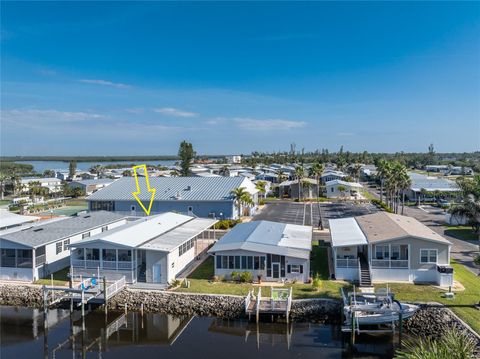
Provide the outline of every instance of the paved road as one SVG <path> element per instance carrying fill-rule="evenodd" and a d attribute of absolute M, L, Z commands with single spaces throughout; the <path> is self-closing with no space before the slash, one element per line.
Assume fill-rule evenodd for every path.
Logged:
<path fill-rule="evenodd" d="M 480 268 L 473 263 L 473 260 L 478 253 L 478 242 L 461 240 L 451 236 L 445 233 L 445 212 L 440 208 L 426 205 L 418 207 L 405 206 L 403 214 L 414 218 L 426 225 L 433 230 L 446 238 L 452 243 L 451 255 L 457 262 L 466 266 L 469 270 L 475 274 L 480 275 Z M 365 186 L 373 195 L 379 198 L 379 193 L 375 190 L 369 188 Z"/>
<path fill-rule="evenodd" d="M 310 225 L 317 227 L 319 223 L 320 216 L 319 215 L 319 208 L 317 203 L 301 203 L 289 201 L 276 201 L 265 204 L 266 205 L 260 213 L 254 216 L 253 220 L 267 220 L 300 225 Z"/>

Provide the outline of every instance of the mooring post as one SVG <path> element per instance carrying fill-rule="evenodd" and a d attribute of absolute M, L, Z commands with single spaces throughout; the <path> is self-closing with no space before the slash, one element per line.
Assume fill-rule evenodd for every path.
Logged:
<path fill-rule="evenodd" d="M 355 311 L 352 310 L 351 319 L 351 344 L 353 345 L 355 342 Z"/>
<path fill-rule="evenodd" d="M 402 341 L 403 325 L 403 314 L 402 310 L 400 310 L 399 315 L 399 347 L 403 346 L 402 345 Z"/>
<path fill-rule="evenodd" d="M 143 319 L 144 311 L 144 303 L 141 303 L 141 315 Z"/>
<path fill-rule="evenodd" d="M 50 275 L 51 279 L 51 285 L 53 288 L 53 274 Z"/>
<path fill-rule="evenodd" d="M 81 295 L 81 311 L 82 319 L 85 315 L 85 311 L 84 300 L 84 291 L 82 288 Z"/>
<path fill-rule="evenodd" d="M 72 293 L 68 294 L 70 295 L 70 313 L 73 313 L 73 308 L 74 304 L 73 301 Z M 69 288 L 72 289 L 73 287 L 73 280 L 72 273 L 70 273 L 69 282 Z"/>
<path fill-rule="evenodd" d="M 104 301 L 104 311 L 106 317 L 108 314 L 108 302 L 107 289 L 107 285 L 106 278 L 104 275 L 103 279 L 103 283 Z"/>

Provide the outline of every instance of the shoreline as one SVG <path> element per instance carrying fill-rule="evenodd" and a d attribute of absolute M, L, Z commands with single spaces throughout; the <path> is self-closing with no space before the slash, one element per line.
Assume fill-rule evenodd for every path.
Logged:
<path fill-rule="evenodd" d="M 232 319 L 245 317 L 244 296 L 208 294 L 131 289 L 125 288 L 108 301 L 108 310 L 124 310 L 126 303 L 128 311 L 141 311 L 143 306 L 143 311 L 149 313 L 164 313 L 178 316 L 187 315 L 228 318 Z M 454 327 L 468 333 L 471 338 L 475 340 L 480 353 L 480 334 L 476 332 L 447 307 L 438 302 L 421 303 L 417 302 L 421 309 L 412 317 L 404 322 L 404 329 L 411 335 L 437 338 L 442 336 L 448 328 Z M 341 314 L 342 304 L 341 300 L 326 298 L 313 298 L 309 299 L 293 299 L 290 316 L 291 322 L 306 322 L 320 324 L 341 324 L 342 320 Z M 0 286 L 0 305 L 24 307 L 43 308 L 42 286 L 33 284 L 2 284 Z"/>

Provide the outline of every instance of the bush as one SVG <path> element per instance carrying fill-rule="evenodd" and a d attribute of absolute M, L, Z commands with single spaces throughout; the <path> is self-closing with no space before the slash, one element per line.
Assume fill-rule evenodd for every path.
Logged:
<path fill-rule="evenodd" d="M 221 280 L 220 276 L 218 276 L 214 275 L 213 277 L 212 275 L 211 281 L 214 282 L 220 282 Z"/>
<path fill-rule="evenodd" d="M 316 275 L 313 280 L 312 283 L 313 288 L 317 290 L 318 291 L 322 288 L 323 284 L 322 281 L 318 275 Z"/>
<path fill-rule="evenodd" d="M 237 224 L 242 222 L 239 220 L 221 220 L 215 224 L 214 227 L 215 229 L 226 230 L 234 227 Z"/>
<path fill-rule="evenodd" d="M 234 270 L 231 274 L 231 280 L 238 281 L 239 279 L 240 273 L 235 271 Z"/>
<path fill-rule="evenodd" d="M 181 282 L 177 279 L 175 279 L 170 282 L 170 286 L 174 288 L 179 286 Z"/>
<path fill-rule="evenodd" d="M 252 273 L 247 271 L 240 273 L 240 281 L 243 283 L 252 282 L 253 278 Z"/>
<path fill-rule="evenodd" d="M 476 265 L 480 265 L 480 255 L 477 255 L 474 260 L 474 262 Z"/>
<path fill-rule="evenodd" d="M 260 199 L 259 201 L 259 205 L 265 205 L 266 201 L 265 199 Z"/>
<path fill-rule="evenodd" d="M 390 213 L 393 213 L 393 210 L 387 205 L 383 202 L 382 202 L 378 199 L 372 199 L 371 202 L 376 205 L 379 206 L 386 211 Z"/>

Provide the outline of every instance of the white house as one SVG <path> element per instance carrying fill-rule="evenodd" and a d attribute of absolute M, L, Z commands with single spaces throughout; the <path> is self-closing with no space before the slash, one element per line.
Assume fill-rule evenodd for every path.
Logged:
<path fill-rule="evenodd" d="M 111 184 L 115 181 L 114 179 L 104 178 L 100 179 L 92 179 L 73 181 L 68 184 L 69 187 L 73 189 L 74 188 L 80 188 L 86 195 L 90 195 L 98 190 L 99 190 Z"/>
<path fill-rule="evenodd" d="M 326 194 L 327 198 L 338 198 L 338 197 L 355 199 L 358 198 L 362 198 L 361 193 L 364 187 L 360 184 L 355 182 L 348 182 L 340 180 L 334 180 L 326 182 Z M 343 192 L 339 190 L 343 188 Z"/>
<path fill-rule="evenodd" d="M 212 239 L 209 229 L 218 221 L 214 219 L 200 218 L 170 212 L 135 220 L 108 232 L 98 234 L 84 241 L 71 244 L 71 267 L 74 274 L 80 274 L 88 276 L 95 275 L 103 276 L 113 280 L 125 276 L 127 283 L 134 283 L 138 281 L 165 285 L 172 282 L 181 271 L 195 259 L 202 247 L 196 244 L 198 240 L 207 239 Z"/>
<path fill-rule="evenodd" d="M 435 283 L 442 286 L 448 286 L 453 284 L 453 269 L 449 266 L 451 243 L 437 233 L 413 218 L 385 212 L 355 217 L 329 220 L 333 253 L 333 263 L 336 279 L 359 281 L 361 285 L 369 285 L 373 282 L 382 282 L 386 281 L 397 282 L 426 283 Z"/>
<path fill-rule="evenodd" d="M 340 171 L 330 170 L 325 170 L 320 177 L 322 183 L 325 184 L 330 181 L 337 180 L 341 180 L 347 176 L 342 172 Z"/>
<path fill-rule="evenodd" d="M 52 193 L 56 193 L 62 191 L 62 182 L 59 178 L 51 177 L 46 178 L 28 177 L 23 177 L 25 178 L 21 178 L 20 183 L 22 187 L 22 192 L 26 193 L 27 192 L 29 191 L 29 185 L 33 182 L 39 182 L 41 187 L 48 188 L 49 192 Z"/>
<path fill-rule="evenodd" d="M 255 280 L 260 275 L 262 280 L 269 281 L 296 280 L 304 282 L 308 280 L 310 273 L 310 254 L 312 246 L 312 227 L 266 221 L 254 221 L 236 225 L 233 229 L 216 242 L 208 252 L 215 257 L 215 276 L 230 277 L 233 271 L 240 272 L 249 271 Z"/>
<path fill-rule="evenodd" d="M 0 230 L 2 230 L 10 228 L 19 226 L 27 223 L 31 223 L 40 220 L 40 217 L 21 215 L 10 212 L 5 209 L 0 209 Z"/>
<path fill-rule="evenodd" d="M 70 252 L 67 245 L 79 242 L 96 234 L 107 231 L 126 223 L 126 218 L 118 214 L 102 211 L 93 213 L 84 214 L 74 217 L 61 217 L 48 221 L 36 223 L 30 226 L 22 226 L 8 229 L 0 232 L 0 246 L 1 250 L 0 263 L 1 268 L 0 279 L 32 281 L 42 278 L 69 265 Z"/>
<path fill-rule="evenodd" d="M 409 200 L 414 201 L 422 201 L 432 199 L 432 195 L 436 192 L 444 194 L 448 193 L 450 197 L 455 197 L 460 191 L 459 187 L 454 181 L 444 178 L 433 176 L 428 176 L 412 172 L 409 174 L 411 181 L 411 185 L 409 189 L 405 192 Z M 425 195 L 421 193 L 426 190 L 429 194 Z"/>

